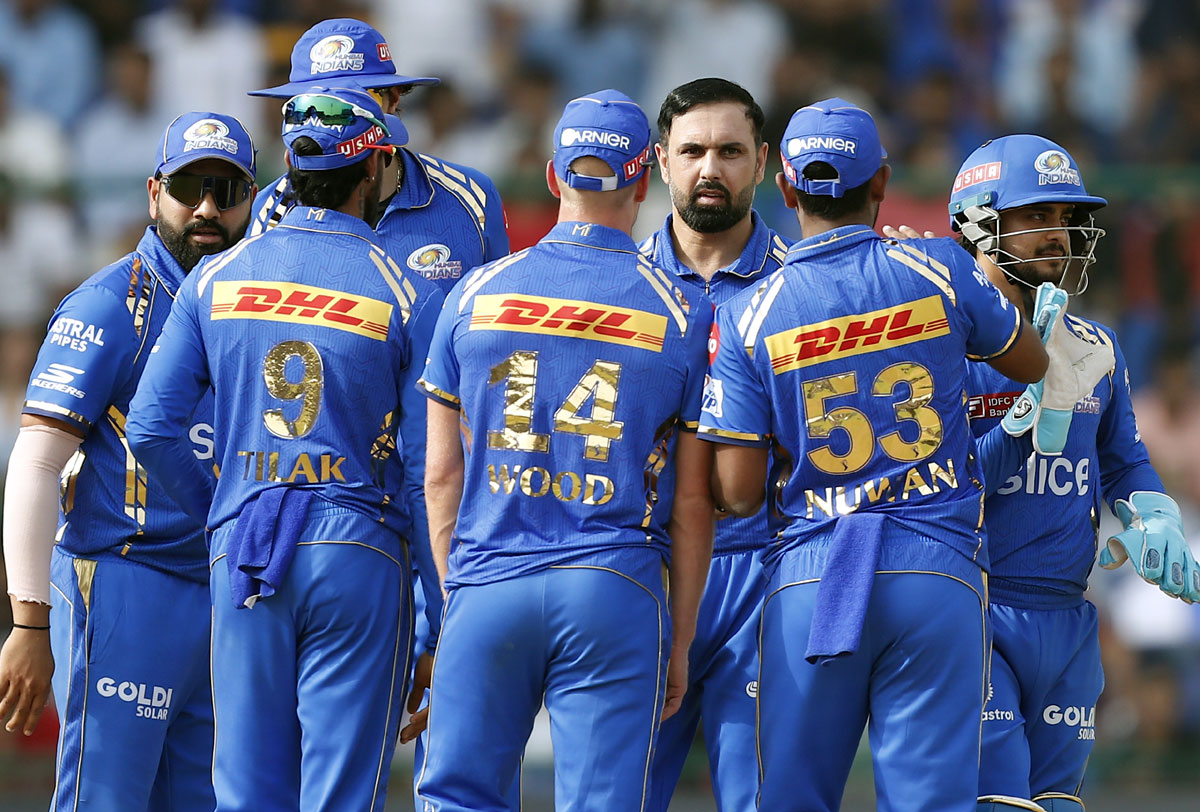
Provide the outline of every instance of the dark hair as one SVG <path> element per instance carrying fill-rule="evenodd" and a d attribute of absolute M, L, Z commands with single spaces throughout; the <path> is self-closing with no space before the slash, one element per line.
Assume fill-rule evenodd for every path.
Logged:
<path fill-rule="evenodd" d="M 763 143 L 764 113 L 751 94 L 739 85 L 725 79 L 712 77 L 694 80 L 680 86 L 669 92 L 660 109 L 657 122 L 661 144 L 666 145 L 673 119 L 699 105 L 724 102 L 740 103 L 744 106 L 747 117 L 752 123 L 756 147 Z"/>
<path fill-rule="evenodd" d="M 824 195 L 814 195 L 797 188 L 796 193 L 800 207 L 809 216 L 832 221 L 841 220 L 866 208 L 870 180 L 859 186 L 846 190 L 841 198 Z M 832 180 L 838 177 L 837 171 L 828 163 L 821 161 L 814 161 L 806 166 L 803 172 L 803 177 L 815 180 Z"/>
<path fill-rule="evenodd" d="M 301 205 L 320 208 L 337 209 L 345 203 L 359 183 L 367 176 L 365 159 L 349 166 L 327 170 L 300 170 L 294 167 L 289 169 L 288 178 L 294 196 Z M 323 154 L 320 146 L 314 139 L 300 135 L 290 147 L 297 156 L 311 156 Z"/>

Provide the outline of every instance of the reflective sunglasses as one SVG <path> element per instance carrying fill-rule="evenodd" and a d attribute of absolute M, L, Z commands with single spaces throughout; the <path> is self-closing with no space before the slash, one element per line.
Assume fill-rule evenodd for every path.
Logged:
<path fill-rule="evenodd" d="M 218 210 L 225 210 L 238 206 L 248 198 L 253 184 L 244 178 L 205 176 L 181 173 L 163 176 L 160 182 L 169 195 L 183 206 L 194 209 L 200 205 L 206 194 L 211 193 Z"/>
<path fill-rule="evenodd" d="M 361 118 L 378 126 L 389 136 L 390 132 L 382 121 L 367 110 L 353 103 L 328 94 L 301 94 L 288 100 L 282 107 L 283 118 L 286 124 L 295 125 L 303 124 L 310 118 L 315 116 L 324 124 L 332 126 L 346 126 Z"/>

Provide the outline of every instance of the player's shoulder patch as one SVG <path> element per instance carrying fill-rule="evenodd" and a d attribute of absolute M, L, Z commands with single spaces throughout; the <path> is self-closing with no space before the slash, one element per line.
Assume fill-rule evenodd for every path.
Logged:
<path fill-rule="evenodd" d="M 459 281 L 462 289 L 457 312 L 462 313 L 468 301 L 488 283 L 502 272 L 528 257 L 532 246 L 481 266 L 471 271 Z"/>
<path fill-rule="evenodd" d="M 686 335 L 689 325 L 689 315 L 692 305 L 687 295 L 672 275 L 655 264 L 640 252 L 637 256 L 637 270 L 665 307 L 668 314 L 679 330 L 681 336 Z"/>
<path fill-rule="evenodd" d="M 658 233 L 652 234 L 639 243 L 637 247 L 638 252 L 650 259 L 653 260 L 657 249 Z"/>
<path fill-rule="evenodd" d="M 486 229 L 487 223 L 486 211 L 490 196 L 496 194 L 495 185 L 481 173 L 468 167 L 454 164 L 424 153 L 415 153 L 432 182 L 456 197 L 471 214 L 481 231 Z"/>
<path fill-rule="evenodd" d="M 781 268 L 768 275 L 753 289 L 747 288 L 724 305 L 737 315 L 736 328 L 747 351 L 752 352 L 760 332 L 773 304 L 786 282 L 786 277 Z"/>
<path fill-rule="evenodd" d="M 769 259 L 779 266 L 785 264 L 789 246 L 778 233 L 771 232 L 767 253 Z"/>

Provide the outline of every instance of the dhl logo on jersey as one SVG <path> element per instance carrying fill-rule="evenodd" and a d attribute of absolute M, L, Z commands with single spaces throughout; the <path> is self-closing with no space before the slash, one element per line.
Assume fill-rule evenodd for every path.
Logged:
<path fill-rule="evenodd" d="M 386 340 L 392 309 L 389 303 L 340 291 L 292 283 L 255 281 L 216 281 L 213 286 L 211 319 L 253 319 L 324 326 L 379 340 Z"/>
<path fill-rule="evenodd" d="M 820 363 L 878 351 L 947 335 L 950 331 L 941 296 L 934 296 L 867 313 L 842 317 L 799 327 L 769 336 L 764 340 L 773 371 L 778 374 Z"/>
<path fill-rule="evenodd" d="M 470 330 L 504 330 L 581 338 L 638 347 L 661 353 L 667 325 L 665 316 L 617 306 L 584 301 L 518 294 L 480 294 L 474 298 Z"/>

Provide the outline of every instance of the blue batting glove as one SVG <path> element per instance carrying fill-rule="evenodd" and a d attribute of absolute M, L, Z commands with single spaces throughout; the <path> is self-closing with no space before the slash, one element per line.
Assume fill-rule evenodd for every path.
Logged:
<path fill-rule="evenodd" d="M 1100 567 L 1113 570 L 1128 559 L 1140 577 L 1169 594 L 1191 603 L 1200 601 L 1200 569 L 1193 557 L 1185 539 L 1178 505 L 1167 495 L 1155 492 L 1139 491 L 1130 494 L 1129 500 L 1116 500 L 1116 514 L 1126 529 L 1109 539 L 1099 558 Z"/>

